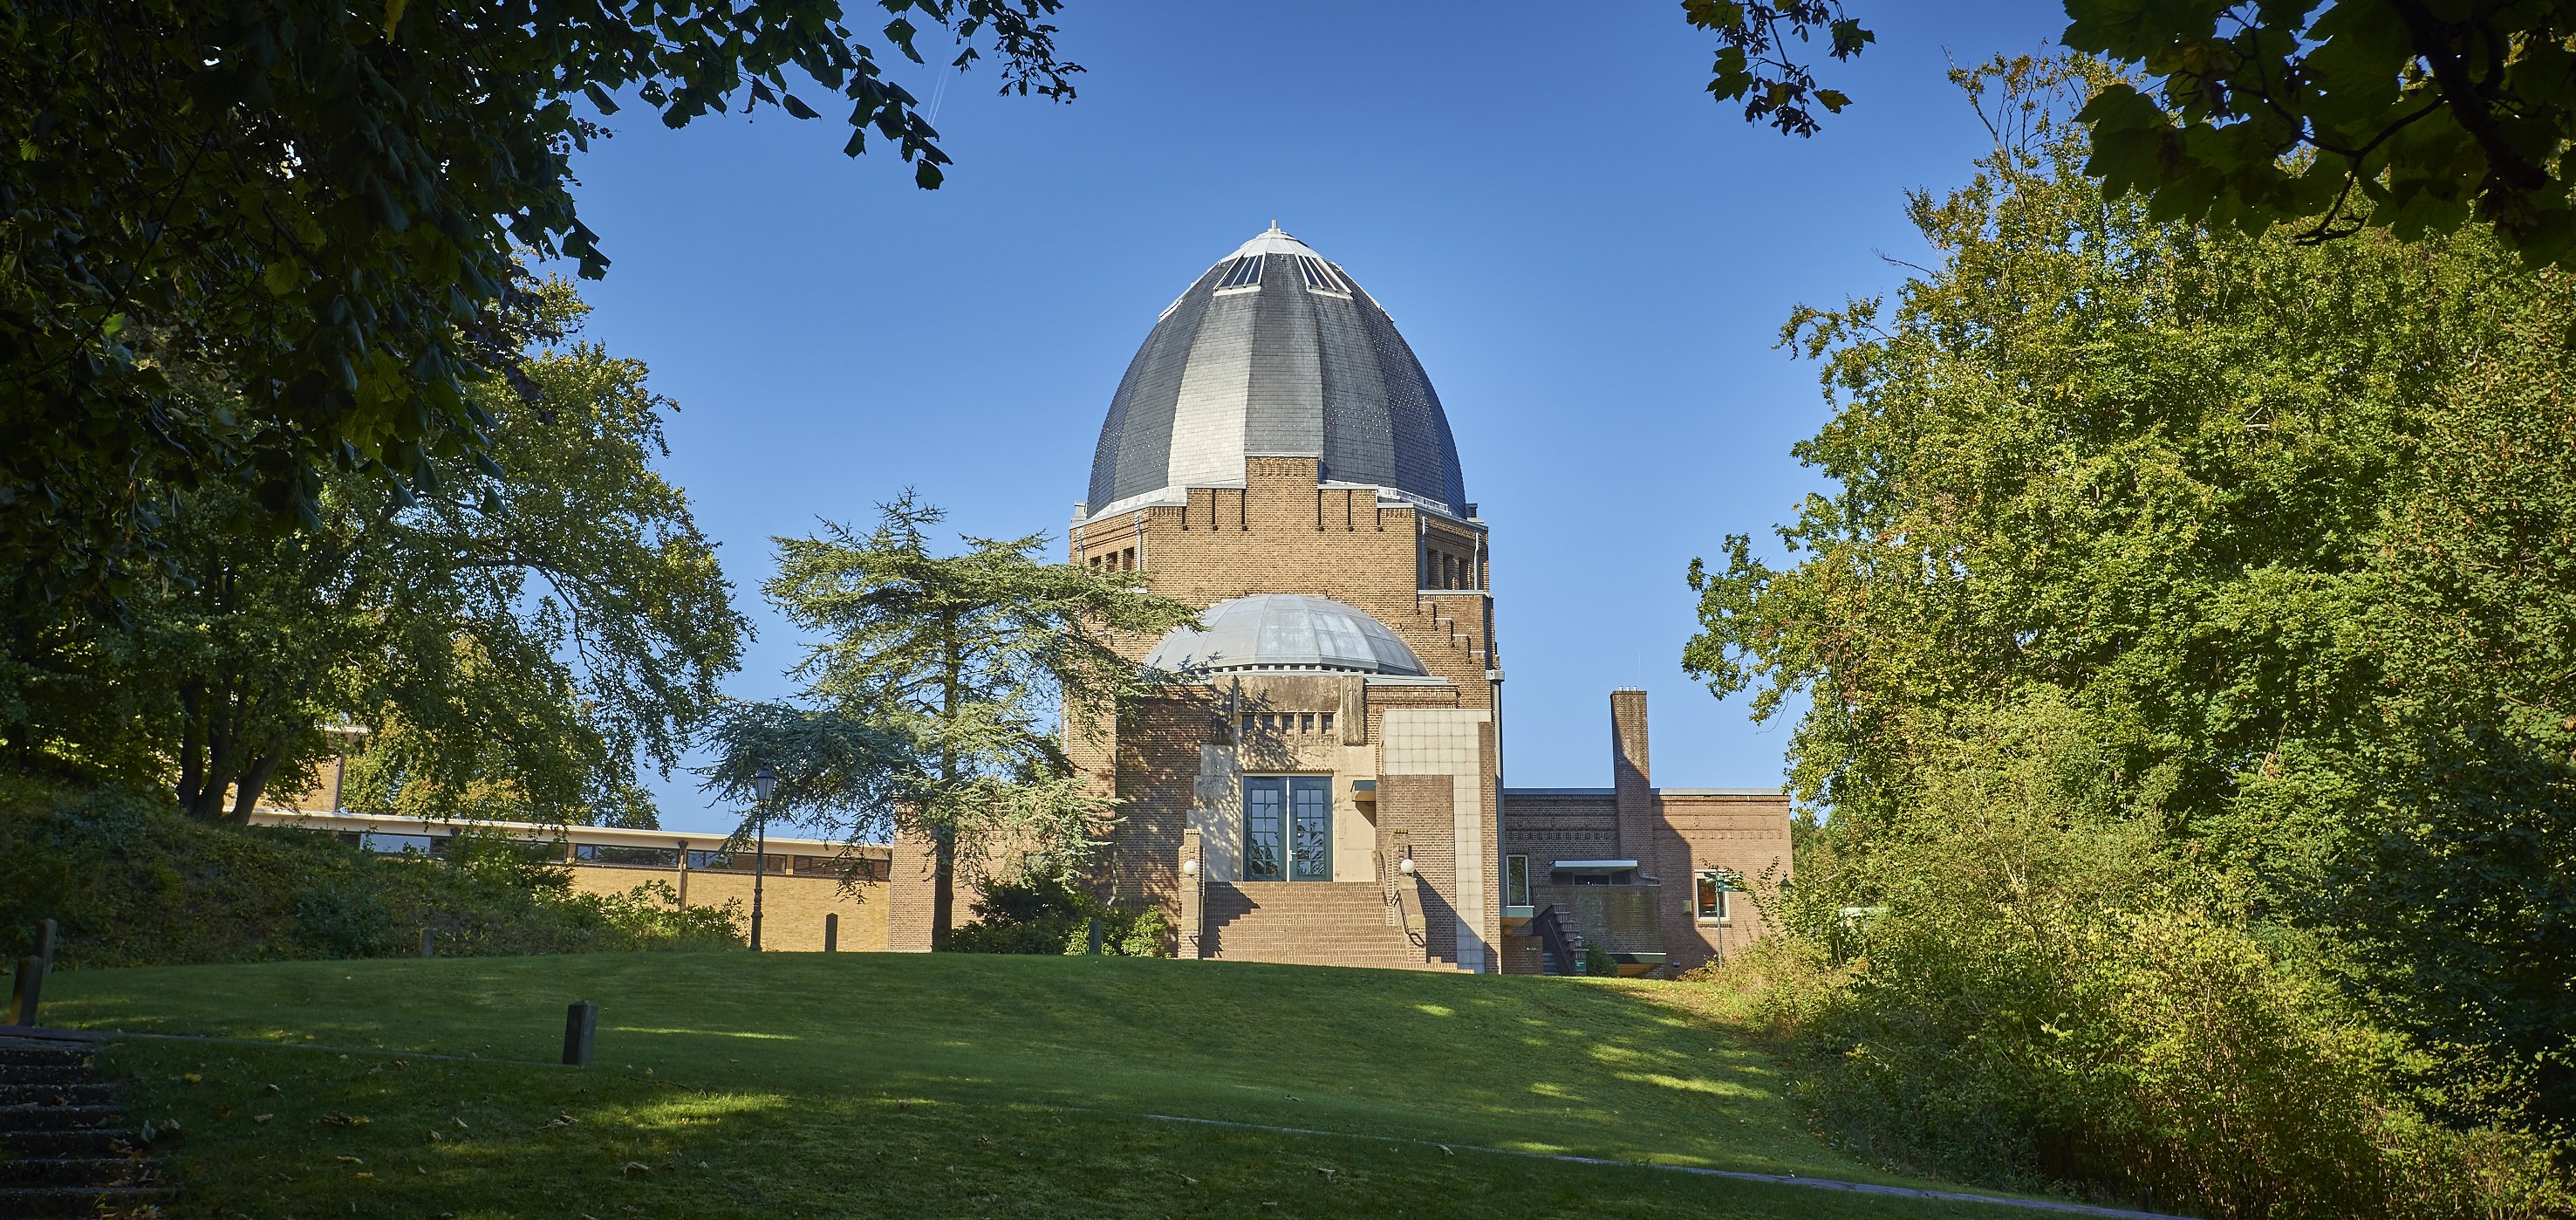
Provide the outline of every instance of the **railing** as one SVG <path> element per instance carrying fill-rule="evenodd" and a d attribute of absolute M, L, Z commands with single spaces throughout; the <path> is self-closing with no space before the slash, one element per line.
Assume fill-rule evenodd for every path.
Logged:
<path fill-rule="evenodd" d="M 1427 948 L 1427 931 L 1421 909 L 1418 877 L 1400 866 L 1389 867 L 1384 851 L 1373 853 L 1386 911 L 1386 924 L 1400 928 L 1410 944 L 1417 948 Z"/>
<path fill-rule="evenodd" d="M 1373 852 L 1373 865 L 1381 886 L 1386 926 L 1399 926 L 1401 919 L 1396 881 L 1399 874 L 1387 866 L 1383 850 Z"/>
<path fill-rule="evenodd" d="M 1541 909 L 1531 917 L 1528 925 L 1540 937 L 1544 950 L 1555 966 L 1553 973 L 1565 975 L 1581 973 L 1580 961 L 1574 955 L 1570 939 L 1555 906 L 1551 905 Z"/>
<path fill-rule="evenodd" d="M 1398 908 L 1401 928 L 1409 943 L 1418 948 L 1427 948 L 1427 931 L 1422 913 L 1419 892 L 1420 881 L 1416 875 L 1399 870 L 1397 886 Z"/>

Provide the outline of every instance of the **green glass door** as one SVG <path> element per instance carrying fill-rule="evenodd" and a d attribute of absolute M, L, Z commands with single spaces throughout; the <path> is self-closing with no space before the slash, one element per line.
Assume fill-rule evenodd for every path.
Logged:
<path fill-rule="evenodd" d="M 1331 877 L 1331 815 L 1330 778 L 1318 776 L 1246 777 L 1244 784 L 1245 842 L 1243 880 L 1249 881 L 1329 881 Z"/>
<path fill-rule="evenodd" d="M 1299 881 L 1329 881 L 1331 877 L 1331 819 L 1330 780 L 1323 777 L 1294 777 L 1289 780 L 1291 815 L 1291 879 Z"/>

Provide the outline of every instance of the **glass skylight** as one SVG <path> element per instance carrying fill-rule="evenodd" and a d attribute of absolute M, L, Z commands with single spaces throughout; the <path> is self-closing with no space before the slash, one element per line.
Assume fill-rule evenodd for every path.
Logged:
<path fill-rule="evenodd" d="M 1307 287 L 1316 290 L 1341 293 L 1348 293 L 1350 289 L 1348 285 L 1330 265 L 1315 257 L 1298 255 L 1297 260 Z"/>
<path fill-rule="evenodd" d="M 1261 255 L 1251 255 L 1236 260 L 1233 266 L 1227 269 L 1220 281 L 1218 288 L 1228 288 L 1259 285 L 1263 259 Z"/>

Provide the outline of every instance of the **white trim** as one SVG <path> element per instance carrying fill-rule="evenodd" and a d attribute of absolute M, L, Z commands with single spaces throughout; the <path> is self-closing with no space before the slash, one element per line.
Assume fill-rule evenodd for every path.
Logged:
<path fill-rule="evenodd" d="M 264 809 L 253 813 L 252 824 L 344 833 L 373 833 L 430 836 L 475 830 L 496 832 L 531 841 L 565 840 L 598 845 L 711 850 L 729 839 L 727 834 L 710 831 L 697 832 L 593 826 L 570 826 L 509 821 L 466 821 L 399 816 Z M 839 841 L 769 834 L 768 846 L 793 854 L 836 854 L 851 846 Z M 854 851 L 861 856 L 890 855 L 890 846 L 879 844 L 857 844 Z"/>

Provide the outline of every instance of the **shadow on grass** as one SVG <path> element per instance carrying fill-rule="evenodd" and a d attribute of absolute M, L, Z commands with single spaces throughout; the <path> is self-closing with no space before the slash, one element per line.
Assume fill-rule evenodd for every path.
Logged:
<path fill-rule="evenodd" d="M 56 977 L 57 1018 L 86 1026 L 189 1032 L 545 1062 L 556 1057 L 564 1003 L 585 998 L 601 1004 L 599 1065 L 694 1089 L 783 1089 L 801 1096 L 908 1094 L 985 1106 L 1021 1103 L 1160 1113 L 1659 1162 L 1920 1185 L 1846 1161 L 1801 1130 L 1769 1060 L 1684 1004 L 1686 986 L 1122 959 L 877 955 L 638 954 L 543 958 L 298 963 L 74 973 Z"/>
<path fill-rule="evenodd" d="M 188 1215 L 333 1215 L 484 1218 L 519 1217 L 1085 1216 L 1252 1215 L 1878 1217 L 1992 1214 L 1984 1207 L 1881 1199 L 1372 1141 L 1210 1128 L 1024 1105 L 946 1101 L 886 1092 L 699 1089 L 633 1074 L 271 1048 L 161 1042 L 121 1044 L 106 1055 L 108 1069 L 132 1076 L 144 1118 L 178 1118 L 185 1137 L 167 1148 Z"/>

